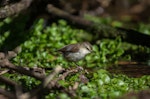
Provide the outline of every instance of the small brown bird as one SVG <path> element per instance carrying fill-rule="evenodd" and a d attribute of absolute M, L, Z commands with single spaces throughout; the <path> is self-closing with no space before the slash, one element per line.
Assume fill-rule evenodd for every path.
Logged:
<path fill-rule="evenodd" d="M 85 56 L 93 51 L 92 49 L 92 45 L 88 42 L 80 42 L 82 43 L 71 44 L 67 45 L 64 47 L 58 50 L 58 51 L 62 53 L 65 59 L 71 62 L 75 62 L 79 61 L 85 57 Z"/>

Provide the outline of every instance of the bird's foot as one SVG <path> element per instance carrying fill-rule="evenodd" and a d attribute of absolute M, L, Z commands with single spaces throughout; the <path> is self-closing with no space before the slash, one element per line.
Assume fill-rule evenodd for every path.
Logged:
<path fill-rule="evenodd" d="M 77 66 L 77 68 L 79 71 L 83 71 L 85 69 L 83 67 L 79 66 Z"/>

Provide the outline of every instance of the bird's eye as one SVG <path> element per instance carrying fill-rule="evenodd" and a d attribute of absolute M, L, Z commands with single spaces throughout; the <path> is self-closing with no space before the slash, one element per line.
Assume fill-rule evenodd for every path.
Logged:
<path fill-rule="evenodd" d="M 86 48 L 90 51 L 93 50 L 89 47 Z"/>

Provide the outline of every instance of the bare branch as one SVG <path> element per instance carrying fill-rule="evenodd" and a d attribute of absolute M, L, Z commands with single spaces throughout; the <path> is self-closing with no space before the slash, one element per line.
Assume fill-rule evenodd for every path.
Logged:
<path fill-rule="evenodd" d="M 32 90 L 29 92 L 27 92 L 21 95 L 19 95 L 19 99 L 30 99 L 36 96 L 38 96 L 39 93 L 42 93 L 42 90 L 46 88 L 47 86 L 53 79 L 57 74 L 60 74 L 58 73 L 62 71 L 62 67 L 60 66 L 56 66 L 56 68 L 54 69 L 52 73 L 51 73 L 46 77 L 45 78 L 42 83 L 43 84 L 40 84 L 37 88 L 37 89 Z"/>
<path fill-rule="evenodd" d="M 82 18 L 74 16 L 58 8 L 57 8 L 50 4 L 48 4 L 47 9 L 48 12 L 58 16 L 66 19 L 73 22 L 78 23 L 81 27 L 81 25 L 85 27 L 91 25 L 92 25 L 93 22 L 86 20 L 82 19 Z"/>
<path fill-rule="evenodd" d="M 8 72 L 10 70 L 7 69 L 5 70 L 0 71 L 0 75 L 2 75 Z"/>
<path fill-rule="evenodd" d="M 17 83 L 7 78 L 0 76 L 0 81 L 4 83 L 9 85 L 14 86 L 19 85 Z"/>
<path fill-rule="evenodd" d="M 29 68 L 25 68 L 21 66 L 15 66 L 14 64 L 10 63 L 8 59 L 3 59 L 5 60 L 1 60 L 0 63 L 0 67 L 5 68 L 9 68 L 7 69 L 13 70 L 21 74 L 27 75 L 33 77 L 34 77 L 39 80 L 43 80 L 41 79 L 45 78 L 45 75 L 34 72 L 33 72 L 29 70 L 27 69 Z"/>
<path fill-rule="evenodd" d="M 0 94 L 2 94 L 7 97 L 11 99 L 16 99 L 14 94 L 12 94 L 12 93 L 1 88 L 0 89 Z"/>
<path fill-rule="evenodd" d="M 61 66 L 57 66 L 52 73 L 47 76 L 44 80 L 43 83 L 43 88 L 45 88 L 52 80 L 61 70 L 62 72 L 62 67 Z"/>
<path fill-rule="evenodd" d="M 9 16 L 20 13 L 21 11 L 27 9 L 30 5 L 33 0 L 21 0 L 20 2 L 10 5 L 6 5 L 6 6 L 0 9 L 0 18 L 4 18 L 8 16 Z"/>

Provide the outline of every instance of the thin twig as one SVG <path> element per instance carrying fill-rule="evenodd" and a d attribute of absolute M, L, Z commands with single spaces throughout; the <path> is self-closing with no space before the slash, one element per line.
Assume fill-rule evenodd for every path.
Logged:
<path fill-rule="evenodd" d="M 8 69 L 0 71 L 0 75 L 2 75 L 8 72 L 10 70 Z"/>

